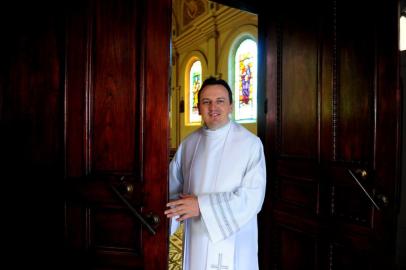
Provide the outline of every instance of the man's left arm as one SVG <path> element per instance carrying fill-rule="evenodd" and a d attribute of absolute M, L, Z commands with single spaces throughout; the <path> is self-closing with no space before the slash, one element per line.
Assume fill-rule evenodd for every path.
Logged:
<path fill-rule="evenodd" d="M 201 215 L 208 231 L 210 238 L 214 242 L 225 239 L 231 236 L 247 223 L 255 217 L 261 209 L 264 200 L 266 183 L 266 170 L 264 154 L 262 144 L 258 138 L 257 143 L 251 148 L 253 153 L 251 157 L 245 174 L 242 180 L 242 185 L 232 192 L 222 192 L 203 195 L 198 197 L 198 203 Z"/>

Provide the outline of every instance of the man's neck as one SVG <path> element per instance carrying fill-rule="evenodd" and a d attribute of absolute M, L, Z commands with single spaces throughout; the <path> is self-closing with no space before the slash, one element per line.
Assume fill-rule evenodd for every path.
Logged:
<path fill-rule="evenodd" d="M 208 129 L 213 131 L 218 130 L 224 127 L 230 123 L 230 118 L 227 122 L 221 125 L 211 128 L 209 127 L 204 123 L 203 126 L 205 129 Z"/>

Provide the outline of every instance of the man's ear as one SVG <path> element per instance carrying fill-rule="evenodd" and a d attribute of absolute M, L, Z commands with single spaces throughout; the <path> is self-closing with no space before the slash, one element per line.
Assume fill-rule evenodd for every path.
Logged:
<path fill-rule="evenodd" d="M 198 113 L 200 115 L 201 115 L 200 108 L 200 103 L 197 103 Z"/>

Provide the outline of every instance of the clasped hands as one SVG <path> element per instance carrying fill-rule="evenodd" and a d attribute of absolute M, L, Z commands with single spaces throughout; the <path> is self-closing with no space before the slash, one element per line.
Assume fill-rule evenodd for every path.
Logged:
<path fill-rule="evenodd" d="M 170 208 L 163 213 L 168 217 L 166 218 L 171 218 L 176 216 L 180 216 L 175 220 L 180 221 L 181 221 L 185 220 L 189 218 L 196 217 L 200 215 L 200 211 L 197 197 L 193 195 L 183 194 L 179 194 L 180 199 L 175 200 L 168 203 L 167 204 L 166 206 Z"/>

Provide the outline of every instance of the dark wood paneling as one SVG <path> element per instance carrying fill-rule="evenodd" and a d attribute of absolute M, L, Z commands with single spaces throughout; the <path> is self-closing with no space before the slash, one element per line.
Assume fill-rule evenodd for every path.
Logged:
<path fill-rule="evenodd" d="M 86 224 L 88 223 L 88 213 L 89 209 L 81 206 L 77 204 L 71 202 L 67 202 L 65 208 L 65 216 L 66 220 L 65 233 L 65 237 L 69 240 L 67 244 L 72 250 L 85 250 L 88 244 L 89 234 L 89 230 Z M 71 222 L 74 220 L 76 222 Z"/>
<path fill-rule="evenodd" d="M 305 181 L 316 181 L 318 177 L 318 164 L 315 160 L 307 159 L 279 159 L 277 163 L 277 171 L 278 175 L 288 177 L 299 179 Z"/>
<path fill-rule="evenodd" d="M 306 2 L 271 3 L 272 7 L 262 6 L 259 12 L 260 43 L 264 46 L 263 60 L 267 64 L 263 80 L 268 111 L 261 125 L 267 159 L 268 178 L 267 195 L 260 221 L 261 245 L 266 249 L 260 249 L 261 265 L 264 269 L 373 269 L 392 268 L 395 243 L 394 232 L 396 217 L 396 184 L 399 180 L 399 98 L 396 47 L 397 14 L 395 1 L 315 1 Z"/>
<path fill-rule="evenodd" d="M 16 170 L 15 173 L 26 173 L 25 169 L 42 171 L 44 175 L 57 172 L 61 167 L 61 151 L 63 144 L 63 133 L 60 128 L 63 115 L 63 53 L 64 40 L 60 32 L 63 27 L 63 20 L 61 20 L 61 10 L 55 8 L 55 13 L 47 14 L 47 5 L 26 5 L 26 9 L 21 8 L 21 0 L 13 4 L 1 4 L 1 29 L 4 36 L 1 47 L 1 95 L 0 110 L 1 122 L 4 127 L 1 132 L 4 137 L 1 144 L 3 157 L 10 170 Z"/>
<path fill-rule="evenodd" d="M 4 259 L 2 264 L 14 268 L 27 268 L 28 261 L 31 267 L 41 266 L 45 268 L 52 264 L 43 254 L 56 259 L 61 253 L 63 229 L 62 221 L 63 203 L 60 198 L 63 175 L 63 83 L 64 59 L 63 12 L 57 5 L 16 0 L 0 3 L 0 31 L 2 35 L 0 47 L 0 177 L 2 184 L 2 203 L 5 207 L 2 216 L 3 243 L 5 248 L 2 255 Z"/>
<path fill-rule="evenodd" d="M 335 243 L 330 246 L 330 255 L 331 265 L 332 269 L 345 270 L 372 269 L 372 264 L 368 254 L 368 250 L 364 249 L 361 247 L 351 247 L 351 241 L 348 241 L 344 244 L 339 244 Z"/>
<path fill-rule="evenodd" d="M 374 22 L 369 21 L 366 16 L 364 19 L 360 14 L 368 14 L 374 18 L 374 13 L 373 6 L 351 1 L 337 1 L 336 6 L 337 13 L 336 20 L 336 43 L 337 49 L 336 62 L 337 88 L 334 90 L 337 98 L 336 103 L 337 108 L 333 108 L 337 122 L 336 128 L 333 136 L 336 136 L 336 159 L 341 160 L 370 162 L 372 156 L 374 133 L 374 121 L 373 116 L 375 84 L 375 55 L 374 57 L 375 49 Z"/>
<path fill-rule="evenodd" d="M 317 168 L 317 164 L 314 160 L 292 159 L 282 159 L 278 161 L 276 172 L 278 175 L 278 181 L 274 183 L 275 205 L 278 208 L 286 208 L 295 211 L 308 214 L 314 216 L 319 214 L 319 188 Z"/>
<path fill-rule="evenodd" d="M 317 251 L 318 247 L 316 243 L 316 239 L 313 237 L 309 237 L 307 234 L 281 227 L 279 232 L 280 236 L 281 251 L 280 260 L 281 258 L 280 265 L 277 267 L 281 269 L 292 270 L 305 270 L 316 269 L 317 261 Z"/>
<path fill-rule="evenodd" d="M 138 253 L 141 253 L 141 243 L 137 242 L 141 233 L 141 224 L 134 219 L 128 209 L 122 209 L 108 208 L 104 209 L 94 208 L 92 217 L 94 226 L 92 233 L 92 239 L 89 241 L 94 242 L 96 249 L 114 250 L 118 247 L 120 247 L 121 251 L 126 251 Z"/>
<path fill-rule="evenodd" d="M 168 227 L 168 220 L 163 214 L 162 209 L 165 209 L 168 198 L 168 186 L 163 183 L 168 183 L 169 145 L 169 120 L 168 116 L 169 108 L 169 97 L 170 81 L 169 77 L 170 61 L 170 44 L 172 0 L 161 0 L 158 4 L 151 1 L 147 1 L 146 6 L 146 25 L 149 27 L 143 29 L 143 35 L 148 36 L 143 48 L 147 73 L 143 74 L 145 80 L 143 86 L 143 90 L 145 101 L 145 105 L 143 108 L 143 121 L 141 124 L 144 131 L 144 136 L 141 142 L 144 146 L 143 157 L 144 161 L 142 170 L 144 182 L 148 183 L 143 190 L 144 194 L 145 204 L 149 206 L 144 210 L 146 214 L 152 212 L 160 217 L 160 227 L 161 233 L 154 236 L 152 236 L 144 230 L 142 238 L 146 240 L 144 250 L 148 257 L 144 257 L 144 265 L 148 265 L 148 269 L 167 269 L 168 239 L 167 229 Z M 160 261 L 153 258 L 161 258 Z"/>
<path fill-rule="evenodd" d="M 67 47 L 68 51 L 67 90 L 66 132 L 67 152 L 67 175 L 65 193 L 67 213 L 77 212 L 84 213 L 65 217 L 66 227 L 80 229 L 84 234 L 67 235 L 68 259 L 73 268 L 85 266 L 90 269 L 166 269 L 167 259 L 162 254 L 167 254 L 167 220 L 162 213 L 167 201 L 168 129 L 169 52 L 171 9 L 170 1 L 151 1 L 113 0 L 109 1 L 86 1 L 82 3 L 72 3 L 67 15 Z M 151 213 L 158 215 L 161 221 L 153 236 L 112 190 L 111 185 L 115 186 L 135 210 L 144 218 Z M 84 75 L 73 68 L 82 64 Z M 78 123 L 72 122 L 79 114 Z"/>
<path fill-rule="evenodd" d="M 130 1 L 104 1 L 102 5 L 95 5 L 93 44 L 91 69 L 93 76 L 92 92 L 90 104 L 90 109 L 93 115 L 91 124 L 92 132 L 92 159 L 94 171 L 113 171 L 123 173 L 129 173 L 134 172 L 135 158 L 138 151 L 136 141 L 137 134 L 135 134 L 137 123 L 136 118 L 138 89 L 137 85 L 139 61 L 136 54 L 138 50 L 137 44 L 141 43 L 136 38 L 141 30 L 136 23 L 137 19 L 136 11 L 140 12 L 139 7 L 134 6 L 136 2 Z"/>
<path fill-rule="evenodd" d="M 375 220 L 374 229 L 376 233 L 377 244 L 375 244 L 377 257 L 376 268 L 385 268 L 389 263 L 391 268 L 395 259 L 396 249 L 393 243 L 396 242 L 396 228 L 397 224 L 396 219 L 399 209 L 400 194 L 398 188 L 400 185 L 400 154 L 402 138 L 400 128 L 401 108 L 400 101 L 401 93 L 399 83 L 399 53 L 398 48 L 399 32 L 397 27 L 399 23 L 398 10 L 398 0 L 391 0 L 389 1 L 378 1 L 377 6 L 376 39 L 376 75 L 378 78 L 376 82 L 376 95 L 377 109 L 379 113 L 376 116 L 376 129 L 375 133 L 377 144 L 375 148 L 374 170 L 375 180 L 375 192 L 377 197 L 384 196 L 387 198 L 388 202 L 383 211 L 375 213 Z M 383 202 L 378 199 L 379 203 Z"/>
<path fill-rule="evenodd" d="M 6 231 L 11 241 L 2 242 L 11 253 L 18 253 L 18 259 L 9 267 L 24 269 L 23 264 L 44 269 L 50 264 L 52 269 L 166 269 L 167 235 L 167 221 L 163 214 L 167 198 L 169 58 L 170 50 L 171 0 L 144 1 L 123 0 L 117 1 L 87 1 L 37 2 L 19 0 L 0 4 L 0 28 L 3 38 L 0 44 L 0 124 L 1 160 L 0 177 L 4 183 L 3 190 L 11 196 L 4 203 L 10 211 L 3 215 L 3 221 L 13 221 Z M 143 216 L 154 211 L 161 219 L 161 224 L 156 230 L 156 236 L 151 236 L 111 191 L 110 184 L 123 185 L 128 200 Z M 65 258 L 59 258 L 64 251 Z"/>
<path fill-rule="evenodd" d="M 280 23 L 281 27 L 281 33 L 278 50 L 281 55 L 280 63 L 281 75 L 279 88 L 281 103 L 279 108 L 281 115 L 280 119 L 281 137 L 281 154 L 286 155 L 310 157 L 317 157 L 318 144 L 318 67 L 318 46 L 317 31 L 318 25 L 317 6 L 311 3 L 308 2 L 304 3 L 299 3 L 297 8 L 290 10 L 289 15 L 285 17 Z M 306 21 L 305 25 L 302 21 Z"/>
<path fill-rule="evenodd" d="M 66 28 L 66 59 L 65 82 L 65 131 L 70 133 L 65 139 L 65 156 L 66 168 L 65 172 L 67 177 L 78 177 L 82 175 L 86 175 L 90 170 L 89 149 L 88 144 L 89 138 L 87 122 L 88 120 L 88 110 L 86 98 L 90 84 L 90 66 L 87 58 L 89 54 L 90 45 L 88 38 L 90 31 L 88 22 L 91 18 L 88 17 L 89 13 L 89 8 L 88 4 L 79 5 L 71 2 L 67 7 Z M 68 132 L 74 130 L 75 132 Z"/>
<path fill-rule="evenodd" d="M 318 189 L 317 187 L 317 183 L 313 182 L 309 182 L 299 181 L 296 179 L 287 179 L 281 178 L 279 185 L 280 198 L 281 202 L 301 209 L 316 215 L 317 211 L 317 193 Z"/>

